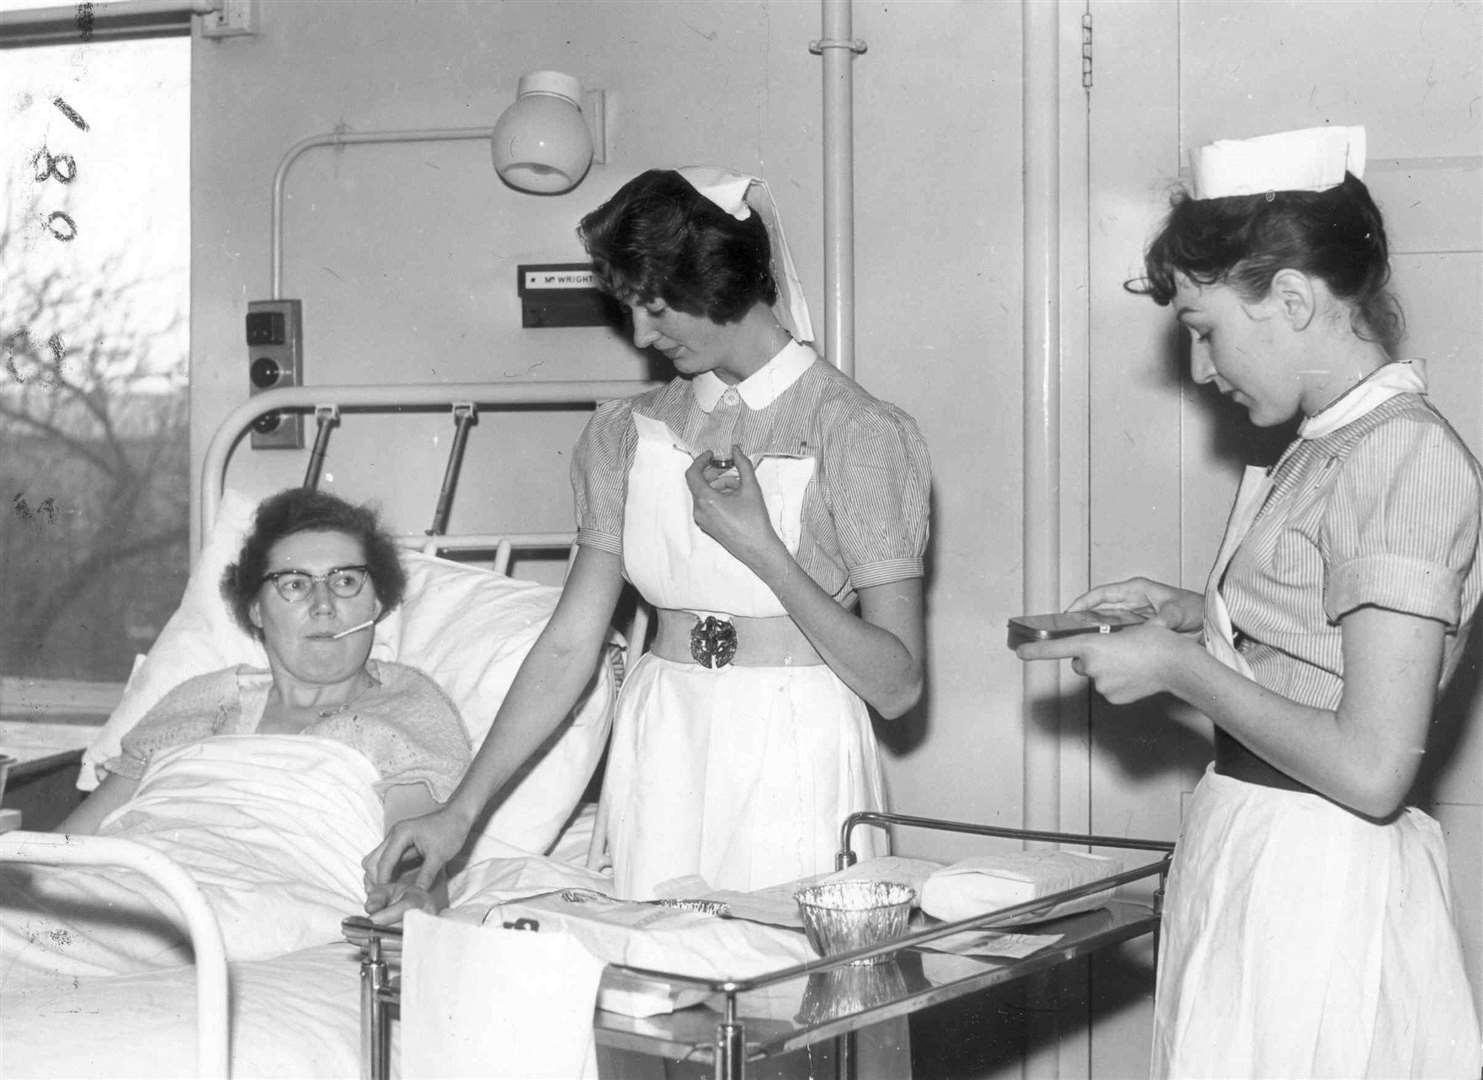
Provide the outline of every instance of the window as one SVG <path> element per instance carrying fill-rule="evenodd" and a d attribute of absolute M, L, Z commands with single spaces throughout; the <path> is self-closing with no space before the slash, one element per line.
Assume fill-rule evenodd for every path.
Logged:
<path fill-rule="evenodd" d="M 137 655 L 147 649 L 178 602 L 188 574 L 189 37 L 128 40 L 74 39 L 62 44 L 3 49 L 0 58 L 0 112 L 6 133 L 0 182 L 7 214 L 0 230 L 0 663 L 0 719 L 60 719 L 64 713 L 108 712 Z"/>

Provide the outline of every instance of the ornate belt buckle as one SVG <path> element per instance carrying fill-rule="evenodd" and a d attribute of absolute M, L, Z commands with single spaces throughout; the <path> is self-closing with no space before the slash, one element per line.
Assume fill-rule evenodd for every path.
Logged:
<path fill-rule="evenodd" d="M 736 628 L 731 621 L 712 616 L 698 617 L 692 628 L 690 638 L 690 650 L 692 658 L 702 666 L 713 669 L 729 665 L 735 656 L 737 644 Z"/>

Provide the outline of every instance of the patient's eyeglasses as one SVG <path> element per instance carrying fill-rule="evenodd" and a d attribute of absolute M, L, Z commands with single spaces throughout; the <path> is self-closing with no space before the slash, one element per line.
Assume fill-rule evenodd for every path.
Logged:
<path fill-rule="evenodd" d="M 370 576 L 370 568 L 364 565 L 331 568 L 322 575 L 312 575 L 304 571 L 286 570 L 267 573 L 262 577 L 262 582 L 271 582 L 282 599 L 290 604 L 300 602 L 312 594 L 314 584 L 324 582 L 333 596 L 342 599 L 349 599 L 359 595 Z"/>

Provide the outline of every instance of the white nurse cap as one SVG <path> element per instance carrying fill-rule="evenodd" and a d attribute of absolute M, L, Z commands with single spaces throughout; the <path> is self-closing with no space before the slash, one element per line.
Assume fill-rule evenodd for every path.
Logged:
<path fill-rule="evenodd" d="M 1266 135 L 1242 140 L 1220 140 L 1202 147 L 1191 154 L 1194 199 L 1208 199 L 1282 191 L 1325 191 L 1342 183 L 1347 170 L 1357 178 L 1363 177 L 1366 147 L 1364 126 L 1324 126 Z"/>
<path fill-rule="evenodd" d="M 697 191 L 736 220 L 746 221 L 754 211 L 758 213 L 768 234 L 772 253 L 773 277 L 778 289 L 778 298 L 773 309 L 783 327 L 799 342 L 810 342 L 814 337 L 808 307 L 771 192 L 765 180 L 718 167 L 688 166 L 677 170 Z"/>

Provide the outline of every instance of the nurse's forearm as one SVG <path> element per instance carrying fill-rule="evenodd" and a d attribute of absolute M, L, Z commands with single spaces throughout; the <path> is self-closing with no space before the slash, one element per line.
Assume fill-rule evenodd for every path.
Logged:
<path fill-rule="evenodd" d="M 911 709 L 920 698 L 923 685 L 923 667 L 919 656 L 903 639 L 917 636 L 907 630 L 921 621 L 919 583 L 912 581 L 901 603 L 911 609 L 900 614 L 901 635 L 846 610 L 814 581 L 779 542 L 754 563 L 751 567 L 772 590 L 822 658 L 842 681 L 886 719 L 895 719 Z"/>
<path fill-rule="evenodd" d="M 1231 669 L 1201 650 L 1195 663 L 1180 667 L 1170 680 L 1169 689 L 1271 765 L 1344 806 L 1371 817 L 1384 818 L 1395 811 L 1407 793 L 1421 759 L 1420 746 L 1412 746 L 1405 730 L 1411 725 L 1366 722 L 1364 703 L 1356 703 L 1354 695 L 1336 711 L 1305 706 L 1266 688 Z"/>
<path fill-rule="evenodd" d="M 472 823 L 526 761 L 535 754 L 561 724 L 593 678 L 598 656 L 597 650 L 578 657 L 558 649 L 543 648 L 538 642 L 526 659 L 470 765 L 447 804 L 467 824 Z"/>
<path fill-rule="evenodd" d="M 554 612 L 523 662 L 485 738 L 447 807 L 470 825 L 524 763 L 562 723 L 595 676 L 622 583 L 617 555 L 585 547 L 579 548 Z"/>

